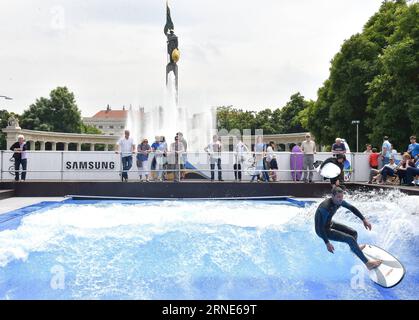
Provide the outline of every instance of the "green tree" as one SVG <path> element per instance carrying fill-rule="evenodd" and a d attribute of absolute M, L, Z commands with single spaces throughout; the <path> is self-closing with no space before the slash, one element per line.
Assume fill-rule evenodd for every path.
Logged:
<path fill-rule="evenodd" d="M 82 133 L 82 126 L 81 113 L 76 104 L 74 94 L 65 87 L 58 87 L 50 92 L 50 98 L 40 98 L 26 110 L 24 112 L 22 116 L 22 127 L 26 129 L 61 132 L 76 133 Z"/>
<path fill-rule="evenodd" d="M 81 129 L 81 133 L 88 134 L 102 134 L 103 132 L 94 126 L 90 125 L 87 125 L 83 123 Z"/>
<path fill-rule="evenodd" d="M 239 129 L 242 133 L 244 129 L 250 129 L 253 131 L 255 127 L 255 112 L 249 111 L 244 111 L 241 109 L 237 109 L 232 106 L 223 106 L 217 108 L 217 129 L 219 130 L 224 129 L 228 131 L 235 129 Z"/>
<path fill-rule="evenodd" d="M 377 57 L 380 52 L 380 47 L 376 44 L 370 41 L 360 34 L 353 36 L 343 44 L 341 51 L 333 58 L 330 74 L 330 89 L 333 93 L 333 100 L 331 101 L 329 113 L 330 118 L 331 128 L 336 137 L 340 137 L 345 138 L 350 146 L 356 146 L 356 131 L 354 125 L 351 124 L 352 120 L 360 120 L 359 131 L 360 143 L 361 145 L 367 142 L 367 135 L 369 129 L 365 122 L 367 115 L 367 110 L 368 94 L 367 96 L 368 83 L 374 79 L 378 72 L 377 61 Z"/>
<path fill-rule="evenodd" d="M 418 94 L 419 90 L 418 77 L 419 73 L 418 64 L 419 41 L 418 30 L 418 3 L 407 5 L 406 1 L 384 1 L 378 12 L 372 16 L 365 25 L 362 33 L 353 36 L 344 42 L 340 52 L 336 54 L 331 63 L 330 76 L 324 83 L 323 87 L 319 89 L 317 101 L 309 106 L 307 111 L 301 114 L 303 122 L 307 120 L 308 129 L 315 135 L 318 142 L 324 145 L 330 145 L 337 136 L 346 138 L 349 144 L 354 146 L 356 140 L 355 127 L 351 124 L 351 120 L 360 120 L 360 144 L 371 142 L 375 145 L 381 145 L 383 134 L 390 135 L 395 146 L 400 149 L 400 144 L 405 144 L 409 134 L 417 132 L 417 116 L 419 112 Z"/>
<path fill-rule="evenodd" d="M 369 96 L 368 109 L 372 116 L 369 123 L 372 128 L 369 138 L 376 144 L 381 143 L 383 135 L 388 135 L 395 148 L 400 151 L 405 150 L 410 135 L 419 132 L 419 37 L 419 3 L 407 6 L 398 9 L 398 21 L 394 24 L 395 32 L 388 39 L 388 44 L 379 57 L 380 73 L 369 84 L 368 92 Z"/>
<path fill-rule="evenodd" d="M 330 80 L 326 80 L 323 86 L 318 91 L 318 98 L 316 102 L 309 104 L 307 112 L 307 122 L 308 130 L 316 137 L 316 142 L 325 146 L 330 145 L 333 138 L 334 134 L 331 123 L 329 114 L 330 110 L 330 106 L 334 100 L 334 96 L 332 91 L 330 87 Z"/>
<path fill-rule="evenodd" d="M 7 146 L 6 135 L 6 134 L 1 131 L 1 129 L 6 128 L 8 125 L 8 119 L 12 116 L 13 116 L 20 121 L 20 117 L 19 115 L 12 112 L 8 112 L 7 110 L 0 110 L 0 146 L 0 150 L 5 150 Z"/>
<path fill-rule="evenodd" d="M 305 100 L 303 96 L 299 93 L 294 94 L 290 97 L 290 101 L 281 109 L 280 120 L 279 118 L 281 129 L 282 127 L 282 133 L 291 133 L 304 132 L 308 130 L 302 126 L 300 117 L 299 116 L 300 112 L 309 107 L 309 102 Z"/>
<path fill-rule="evenodd" d="M 264 135 L 265 134 L 273 134 L 277 133 L 275 129 L 275 125 L 272 118 L 273 114 L 271 109 L 264 109 L 256 114 L 255 119 L 255 129 L 259 130 L 263 130 Z"/>

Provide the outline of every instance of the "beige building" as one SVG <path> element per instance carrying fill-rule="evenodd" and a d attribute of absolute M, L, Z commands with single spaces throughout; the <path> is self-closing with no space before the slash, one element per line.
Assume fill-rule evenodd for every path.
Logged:
<path fill-rule="evenodd" d="M 120 136 L 105 135 L 65 133 L 21 129 L 17 120 L 12 117 L 9 121 L 8 126 L 2 130 L 7 136 L 7 151 L 11 146 L 11 145 L 17 141 L 19 135 L 24 135 L 26 141 L 29 146 L 29 150 L 41 150 L 39 151 L 49 150 L 54 151 L 59 150 L 66 151 L 70 150 L 81 151 L 84 144 L 84 150 L 95 151 L 100 145 L 100 149 L 105 151 L 112 150 Z"/>
<path fill-rule="evenodd" d="M 124 130 L 126 123 L 129 111 L 125 110 L 125 106 L 122 110 L 112 110 L 108 105 L 106 110 L 102 110 L 98 112 L 92 117 L 84 117 L 83 120 L 84 124 L 93 126 L 102 131 L 104 135 L 119 136 L 123 135 Z"/>

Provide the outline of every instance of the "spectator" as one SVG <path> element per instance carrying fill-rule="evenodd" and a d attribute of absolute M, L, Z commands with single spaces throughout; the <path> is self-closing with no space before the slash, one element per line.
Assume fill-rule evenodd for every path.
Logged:
<path fill-rule="evenodd" d="M 27 148 L 23 134 L 18 136 L 18 141 L 13 144 L 10 148 L 11 151 L 14 151 L 13 155 L 15 168 L 15 181 L 19 181 L 19 174 L 20 166 L 22 166 L 21 181 L 25 181 L 26 179 L 27 161 Z"/>
<path fill-rule="evenodd" d="M 416 136 L 411 136 L 410 139 L 410 143 L 408 147 L 407 153 L 409 153 L 413 160 L 419 153 L 419 145 L 416 141 Z"/>
<path fill-rule="evenodd" d="M 337 154 L 344 154 L 346 153 L 346 149 L 345 145 L 340 138 L 336 138 L 335 142 L 332 146 L 332 152 L 335 157 L 336 157 Z"/>
<path fill-rule="evenodd" d="M 170 166 L 170 169 L 174 169 L 174 181 L 179 181 L 181 177 L 183 178 L 180 173 L 183 172 L 184 167 L 183 162 L 183 153 L 185 152 L 184 145 L 180 140 L 180 136 L 176 135 L 174 139 L 175 141 L 170 146 L 170 157 L 168 157 L 168 161 Z M 178 171 L 181 170 L 180 172 Z"/>
<path fill-rule="evenodd" d="M 234 168 L 235 181 L 241 181 L 242 177 L 242 166 L 245 161 L 245 154 L 249 151 L 248 147 L 244 144 L 241 138 L 242 137 L 238 137 L 238 142 L 235 147 L 235 163 L 233 168 Z"/>
<path fill-rule="evenodd" d="M 391 144 L 389 141 L 387 136 L 384 136 L 383 141 L 384 139 L 382 146 L 381 157 L 383 165 L 384 166 L 390 162 L 391 151 L 392 149 Z"/>
<path fill-rule="evenodd" d="M 336 157 L 332 157 L 327 159 L 321 164 L 320 169 L 321 169 L 328 163 L 332 163 L 339 167 L 341 171 L 340 170 L 340 174 L 337 177 L 329 179 L 332 186 L 336 186 L 337 187 L 341 186 L 344 182 L 344 170 L 343 172 L 344 167 L 344 163 L 347 157 L 343 154 L 337 154 Z"/>
<path fill-rule="evenodd" d="M 380 156 L 380 153 L 378 153 L 376 148 L 373 148 L 372 151 L 369 156 L 369 161 L 370 169 L 374 169 L 378 170 L 378 160 Z"/>
<path fill-rule="evenodd" d="M 381 173 L 381 180 L 378 182 L 382 183 L 386 183 L 387 181 L 387 176 L 392 176 L 392 177 L 396 174 L 397 168 L 394 157 L 390 157 L 389 160 L 389 164 L 386 164 L 382 169 L 380 173 Z"/>
<path fill-rule="evenodd" d="M 149 169 L 149 164 L 148 157 L 149 159 L 149 154 L 152 150 L 149 144 L 148 143 L 148 139 L 143 139 L 142 143 L 137 146 L 137 167 L 139 171 L 139 177 L 141 182 L 142 180 L 142 176 L 145 175 L 146 180 L 144 181 L 149 182 L 149 177 L 148 179 L 149 174 L 148 167 Z"/>
<path fill-rule="evenodd" d="M 272 179 L 274 182 L 278 180 L 277 174 L 278 166 L 276 157 L 274 152 L 275 144 L 273 141 L 270 141 L 267 148 L 266 153 L 266 159 L 267 167 L 269 170 L 269 174 Z"/>
<path fill-rule="evenodd" d="M 368 154 L 372 153 L 372 145 L 370 144 L 366 144 L 366 150 L 363 152 L 366 154 Z"/>
<path fill-rule="evenodd" d="M 167 152 L 168 150 L 166 141 L 164 136 L 160 137 L 159 145 L 156 150 L 155 155 L 156 159 L 157 175 L 157 179 L 160 181 L 166 180 L 165 175 L 165 169 L 167 165 L 166 156 L 167 158 Z"/>
<path fill-rule="evenodd" d="M 208 146 L 204 148 L 205 152 L 207 152 L 210 158 L 211 177 L 211 181 L 214 181 L 215 169 L 215 164 L 217 164 L 218 172 L 218 180 L 223 182 L 222 178 L 221 157 L 221 152 L 222 148 L 220 140 L 219 140 L 217 135 L 213 135 L 213 140 Z"/>
<path fill-rule="evenodd" d="M 263 180 L 267 182 L 269 181 L 269 177 L 267 171 L 265 163 L 265 158 L 266 146 L 263 142 L 263 140 L 262 136 L 258 136 L 256 139 L 256 143 L 254 147 L 254 151 L 256 166 L 255 175 L 253 175 L 252 180 L 252 181 L 257 177 L 259 181 Z"/>
<path fill-rule="evenodd" d="M 151 163 L 151 167 L 150 165 L 151 171 L 151 175 L 153 179 L 156 179 L 156 168 L 157 164 L 156 157 L 156 151 L 158 148 L 160 144 L 160 138 L 159 136 L 155 136 L 155 141 L 151 146 L 152 151 L 153 153 Z"/>
<path fill-rule="evenodd" d="M 124 137 L 120 138 L 117 144 L 115 153 L 116 152 L 121 154 L 121 163 L 123 168 L 121 176 L 121 180 L 127 182 L 128 180 L 128 171 L 131 169 L 132 165 L 132 156 L 135 152 L 135 146 L 132 138 L 130 138 L 130 131 L 125 129 L 124 133 Z"/>
<path fill-rule="evenodd" d="M 306 140 L 303 141 L 301 145 L 302 150 L 304 155 L 303 156 L 303 171 L 304 169 L 303 181 L 306 182 L 312 183 L 313 172 L 314 168 L 314 154 L 316 154 L 316 147 L 315 142 L 311 140 L 311 136 L 310 134 L 306 134 Z M 307 172 L 309 172 L 308 175 L 308 181 L 307 178 Z"/>
<path fill-rule="evenodd" d="M 415 166 L 413 167 L 408 167 L 406 170 L 406 182 L 409 186 L 411 184 L 419 185 L 419 155 L 417 155 L 415 159 Z"/>
<path fill-rule="evenodd" d="M 370 177 L 368 183 L 372 183 L 374 180 L 378 182 L 376 183 L 381 183 L 386 181 L 388 175 L 393 176 L 394 176 L 395 170 L 397 169 L 397 165 L 396 165 L 393 157 L 390 157 L 390 163 L 385 165 L 385 166 L 378 170 L 379 169 L 371 169 L 370 172 Z"/>
<path fill-rule="evenodd" d="M 183 145 L 184 152 L 182 154 L 182 162 L 184 166 L 187 162 L 188 161 L 187 156 L 187 149 L 188 145 L 186 139 L 184 137 L 182 132 L 178 132 L 177 135 L 179 138 L 179 140 Z M 185 173 L 183 170 L 181 173 L 181 177 L 184 178 L 185 174 Z"/>
<path fill-rule="evenodd" d="M 397 174 L 399 178 L 399 182 L 401 186 L 401 184 L 410 185 L 410 183 L 407 183 L 407 168 L 412 167 L 410 168 L 415 168 L 415 163 L 412 159 L 409 153 L 408 154 L 407 152 L 403 154 L 403 158 L 397 168 Z"/>

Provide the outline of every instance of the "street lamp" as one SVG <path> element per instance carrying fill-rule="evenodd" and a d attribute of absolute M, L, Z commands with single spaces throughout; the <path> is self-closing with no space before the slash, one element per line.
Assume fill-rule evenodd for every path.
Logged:
<path fill-rule="evenodd" d="M 0 95 L 0 98 L 3 98 L 7 100 L 13 100 L 13 98 L 6 96 Z"/>
<path fill-rule="evenodd" d="M 360 121 L 358 120 L 354 120 L 353 119 L 352 124 L 356 124 L 357 130 L 357 136 L 356 141 L 357 139 L 356 146 L 356 151 L 358 154 L 358 150 L 359 134 L 359 127 Z"/>

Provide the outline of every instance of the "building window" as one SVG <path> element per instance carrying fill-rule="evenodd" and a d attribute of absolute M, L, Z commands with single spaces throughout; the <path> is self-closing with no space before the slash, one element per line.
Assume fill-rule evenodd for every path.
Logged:
<path fill-rule="evenodd" d="M 103 126 L 101 125 L 98 126 L 99 129 L 103 129 Z"/>
<path fill-rule="evenodd" d="M 120 129 L 124 129 L 124 126 L 120 126 Z"/>
<path fill-rule="evenodd" d="M 110 129 L 114 129 L 114 126 L 109 126 Z"/>

